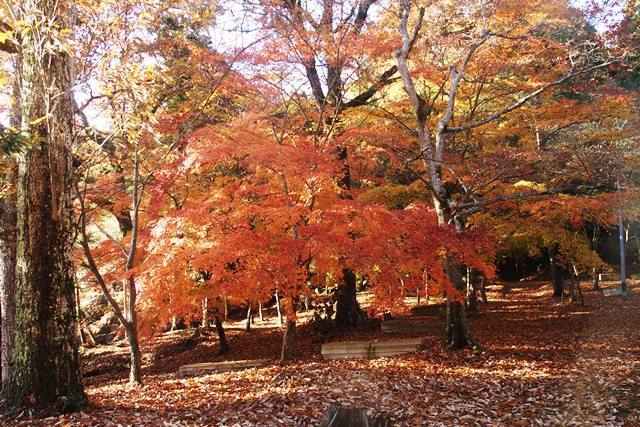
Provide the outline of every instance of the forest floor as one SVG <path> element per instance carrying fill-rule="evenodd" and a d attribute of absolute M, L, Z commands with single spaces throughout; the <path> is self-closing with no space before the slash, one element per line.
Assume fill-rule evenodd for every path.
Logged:
<path fill-rule="evenodd" d="M 485 425 L 526 426 L 531 425 L 640 426 L 640 282 L 633 283 L 629 303 L 617 297 L 604 298 L 599 291 L 585 291 L 585 305 L 552 300 L 550 286 L 543 282 L 519 282 L 494 285 L 489 293 L 490 303 L 480 305 L 480 313 L 471 318 L 472 331 L 486 351 L 479 355 L 469 351 L 452 352 L 441 349 L 437 337 L 428 337 L 428 348 L 416 354 L 370 360 L 322 361 L 319 350 L 324 338 L 302 326 L 297 337 L 297 362 L 281 365 L 275 362 L 268 366 L 238 372 L 184 377 L 176 373 L 181 364 L 205 361 L 278 357 L 282 331 L 276 328 L 230 329 L 228 335 L 231 352 L 222 358 L 216 356 L 216 333 L 194 336 L 192 330 L 164 334 L 144 343 L 144 386 L 127 385 L 127 346 L 102 346 L 84 352 L 85 387 L 91 403 L 82 413 L 46 418 L 24 415 L 8 425 L 87 426 L 230 426 L 315 425 L 332 402 L 367 408 L 371 415 L 385 410 L 398 425 Z M 363 336 L 381 338 L 378 332 L 332 337 L 350 339 Z"/>

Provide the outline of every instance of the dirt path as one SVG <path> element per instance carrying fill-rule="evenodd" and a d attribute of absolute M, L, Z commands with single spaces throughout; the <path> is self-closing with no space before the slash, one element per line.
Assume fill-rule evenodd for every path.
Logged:
<path fill-rule="evenodd" d="M 367 408 L 372 412 L 387 411 L 398 425 L 564 425 L 597 426 L 640 425 L 640 287 L 634 285 L 630 303 L 623 303 L 619 298 L 605 299 L 596 291 L 585 291 L 585 306 L 552 301 L 550 287 L 542 283 L 528 282 L 496 286 L 490 294 L 491 302 L 481 306 L 481 314 L 472 319 L 472 330 L 487 351 L 480 356 L 467 351 L 451 353 L 441 349 L 434 338 L 429 340 L 429 349 L 421 353 L 404 357 L 372 360 L 322 361 L 317 358 L 318 336 L 301 337 L 301 361 L 287 366 L 274 365 L 242 372 L 181 378 L 173 374 L 174 364 L 210 358 L 215 345 L 200 341 L 177 349 L 163 343 L 165 353 L 149 355 L 146 383 L 143 387 L 128 387 L 117 373 L 89 378 L 88 393 L 93 404 L 80 414 L 44 420 L 31 418 L 21 419 L 21 425 L 115 425 L 187 426 L 313 425 L 333 401 Z M 279 334 L 272 330 L 257 329 L 249 333 L 233 332 L 234 358 L 273 351 L 279 346 Z"/>

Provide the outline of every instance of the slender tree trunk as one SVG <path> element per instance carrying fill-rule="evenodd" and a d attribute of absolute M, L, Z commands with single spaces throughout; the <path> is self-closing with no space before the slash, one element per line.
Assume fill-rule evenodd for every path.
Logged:
<path fill-rule="evenodd" d="M 576 283 L 576 278 L 574 274 L 571 274 L 571 279 L 569 282 L 569 301 L 572 302 L 577 302 L 575 285 Z"/>
<path fill-rule="evenodd" d="M 86 401 L 81 379 L 76 330 L 77 317 L 75 295 L 73 256 L 73 241 L 71 155 L 73 132 L 73 106 L 71 90 L 74 80 L 71 56 L 60 49 L 51 54 L 44 51 L 43 46 L 52 40 L 47 28 L 74 29 L 73 5 L 41 0 L 22 0 L 23 19 L 30 21 L 32 17 L 44 15 L 52 23 L 22 35 L 22 126 L 37 147 L 20 156 L 18 161 L 16 267 L 16 326 L 12 356 L 12 371 L 4 393 L 9 410 L 32 406 L 38 409 L 68 411 L 79 410 Z"/>
<path fill-rule="evenodd" d="M 574 286 L 577 290 L 580 298 L 581 303 L 584 307 L 584 300 L 582 292 L 580 285 L 579 274 L 577 269 L 575 265 L 572 265 L 572 276 L 574 284 Z"/>
<path fill-rule="evenodd" d="M 467 268 L 467 302 L 468 306 L 467 307 L 468 311 L 473 312 L 477 311 L 477 272 L 472 268 Z"/>
<path fill-rule="evenodd" d="M 130 277 L 125 284 L 128 288 L 129 297 L 127 306 L 125 308 L 128 320 L 126 330 L 130 346 L 130 367 L 129 382 L 134 383 L 142 384 L 142 378 L 141 369 L 142 365 L 141 352 L 139 344 L 137 326 L 137 313 L 135 308 L 137 296 L 135 281 L 134 277 Z"/>
<path fill-rule="evenodd" d="M 592 269 L 593 283 L 593 290 L 598 290 L 600 289 L 599 280 L 599 274 L 595 267 Z"/>
<path fill-rule="evenodd" d="M 223 312 L 224 320 L 225 321 L 227 321 L 228 317 L 228 303 L 226 295 L 223 295 L 223 306 L 224 314 Z"/>
<path fill-rule="evenodd" d="M 349 268 L 343 268 L 343 284 L 339 285 L 336 292 L 336 298 L 337 302 L 336 307 L 336 315 L 335 320 L 337 328 L 347 328 L 355 326 L 364 318 L 364 315 L 357 300 L 356 283 L 356 276 Z"/>
<path fill-rule="evenodd" d="M 259 302 L 258 305 L 259 320 L 262 324 L 264 322 L 263 311 L 263 307 L 262 302 Z"/>
<path fill-rule="evenodd" d="M 245 329 L 247 332 L 251 330 L 252 312 L 251 305 L 249 304 L 247 312 L 246 323 Z"/>
<path fill-rule="evenodd" d="M 201 325 L 202 329 L 206 329 L 205 330 L 209 328 L 208 309 L 208 298 L 204 298 L 202 302 L 202 321 Z"/>
<path fill-rule="evenodd" d="M 282 326 L 283 324 L 283 319 L 280 302 L 278 291 L 275 292 L 276 305 L 278 321 L 279 326 Z"/>
<path fill-rule="evenodd" d="M 214 320 L 217 334 L 219 339 L 220 347 L 218 354 L 221 355 L 228 352 L 230 349 L 226 337 L 222 322 L 218 314 L 214 314 Z"/>
<path fill-rule="evenodd" d="M 483 303 L 487 303 L 488 301 L 486 293 L 486 285 L 487 281 L 486 277 L 483 273 L 481 276 L 480 287 L 480 291 L 481 299 Z"/>

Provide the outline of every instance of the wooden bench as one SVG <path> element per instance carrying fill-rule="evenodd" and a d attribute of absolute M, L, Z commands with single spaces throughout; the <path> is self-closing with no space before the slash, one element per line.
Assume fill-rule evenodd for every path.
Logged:
<path fill-rule="evenodd" d="M 383 321 L 381 324 L 381 331 L 384 333 L 394 333 L 419 334 L 429 336 L 438 336 L 444 334 L 445 322 L 440 319 L 428 320 L 396 319 L 398 320 L 393 320 Z"/>
<path fill-rule="evenodd" d="M 615 286 L 611 287 L 605 288 L 602 289 L 604 297 L 609 297 L 616 296 L 625 297 L 625 292 L 622 287 L 623 286 Z"/>
<path fill-rule="evenodd" d="M 410 353 L 417 351 L 418 347 L 423 343 L 424 338 L 410 338 L 406 339 L 381 341 L 350 341 L 326 343 L 322 347 L 321 354 L 325 360 L 355 358 L 365 358 L 370 359 Z"/>
<path fill-rule="evenodd" d="M 179 374 L 184 375 L 207 372 L 210 373 L 218 373 L 235 371 L 264 366 L 270 362 L 270 359 L 258 359 L 254 360 L 243 360 L 219 362 L 212 362 L 200 363 L 185 365 L 179 367 Z"/>
<path fill-rule="evenodd" d="M 598 275 L 599 282 L 600 281 L 620 281 L 621 279 L 620 274 L 618 273 L 603 273 Z M 640 275 L 636 274 L 631 274 L 627 276 L 627 279 L 636 280 L 640 279 Z"/>

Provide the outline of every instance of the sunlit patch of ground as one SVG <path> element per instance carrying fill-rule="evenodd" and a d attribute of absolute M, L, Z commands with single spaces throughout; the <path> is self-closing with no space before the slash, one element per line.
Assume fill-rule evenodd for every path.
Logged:
<path fill-rule="evenodd" d="M 237 372 L 181 378 L 174 372 L 181 363 L 216 360 L 215 333 L 194 339 L 189 330 L 167 335 L 145 343 L 145 385 L 138 387 L 125 384 L 126 369 L 105 369 L 103 373 L 86 378 L 91 405 L 83 413 L 48 419 L 22 418 L 18 425 L 141 425 L 156 426 L 209 425 L 213 426 L 278 425 L 314 425 L 333 401 L 366 408 L 372 413 L 387 411 L 398 425 L 527 425 L 640 426 L 640 287 L 634 282 L 629 303 L 617 298 L 603 298 L 602 293 L 584 288 L 585 306 L 552 300 L 550 286 L 542 281 L 496 285 L 489 294 L 490 303 L 480 305 L 480 314 L 471 318 L 472 331 L 487 351 L 478 356 L 469 351 L 449 352 L 439 347 L 437 337 L 428 338 L 428 349 L 415 355 L 371 360 L 321 361 L 319 352 L 323 337 L 303 327 L 298 340 L 298 362 Z M 277 359 L 282 331 L 273 327 L 258 328 L 246 333 L 238 327 L 228 331 L 232 352 L 226 358 L 233 359 L 265 357 Z M 85 358 L 85 366 L 94 368 L 100 360 L 104 365 L 126 362 L 126 346 L 91 350 Z M 369 338 L 382 338 L 378 333 L 362 333 Z M 344 338 L 351 339 L 359 335 L 354 332 Z"/>

